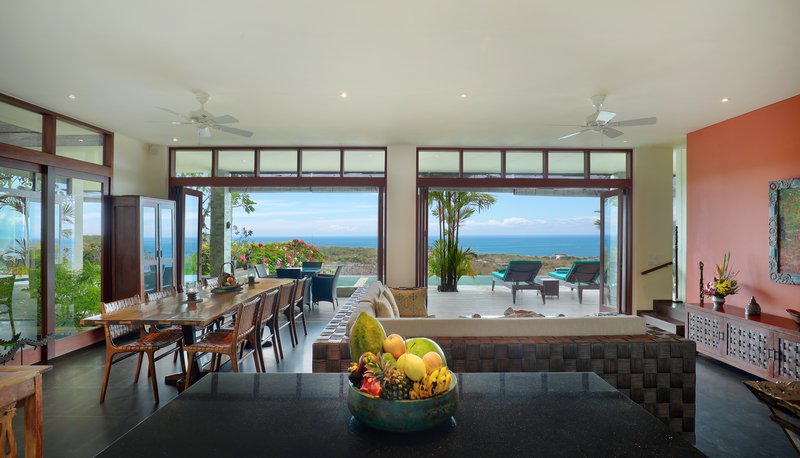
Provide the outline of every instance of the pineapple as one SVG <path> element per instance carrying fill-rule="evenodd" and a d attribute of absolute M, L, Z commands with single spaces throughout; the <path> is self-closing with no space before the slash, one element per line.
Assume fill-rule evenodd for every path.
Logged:
<path fill-rule="evenodd" d="M 401 370 L 395 367 L 393 362 L 389 359 L 382 355 L 376 358 L 374 362 L 367 363 L 367 374 L 371 375 L 382 387 L 381 394 L 381 398 L 391 400 L 409 399 L 409 394 L 411 387 L 411 382 Z"/>
<path fill-rule="evenodd" d="M 411 380 L 407 377 L 403 371 L 393 367 L 384 378 L 383 384 L 382 385 L 383 389 L 381 394 L 381 398 L 391 400 L 398 400 L 409 399 L 412 384 Z"/>

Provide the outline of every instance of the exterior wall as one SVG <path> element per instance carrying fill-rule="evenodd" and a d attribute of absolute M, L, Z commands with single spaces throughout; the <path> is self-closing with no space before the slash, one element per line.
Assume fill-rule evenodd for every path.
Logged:
<path fill-rule="evenodd" d="M 768 259 L 768 182 L 774 180 L 800 177 L 800 95 L 791 98 L 688 134 L 687 143 L 687 205 L 688 235 L 687 240 L 688 302 L 697 302 L 699 298 L 699 260 L 705 263 L 704 280 L 711 280 L 715 265 L 721 262 L 725 252 L 730 250 L 735 270 L 739 270 L 738 280 L 743 285 L 739 293 L 728 298 L 726 304 L 744 307 L 752 295 L 756 297 L 764 312 L 786 317 L 785 308 L 798 308 L 800 304 L 800 286 L 774 283 L 769 280 Z"/>
<path fill-rule="evenodd" d="M 112 195 L 142 195 L 159 198 L 168 198 L 168 157 L 167 148 L 163 146 L 149 145 L 137 140 L 115 132 L 114 139 L 114 156 L 112 190 Z"/>
<path fill-rule="evenodd" d="M 643 276 L 641 272 L 655 266 L 671 261 L 673 257 L 672 189 L 673 151 L 672 146 L 654 146 L 635 149 L 633 159 L 633 194 L 632 301 L 632 310 L 634 315 L 639 310 L 652 310 L 654 299 L 672 299 L 672 269 L 667 267 Z"/>
<path fill-rule="evenodd" d="M 416 147 L 409 145 L 388 146 L 387 155 L 386 226 L 386 244 L 387 248 L 386 271 L 386 284 L 395 287 L 411 287 L 415 285 L 416 218 Z"/>

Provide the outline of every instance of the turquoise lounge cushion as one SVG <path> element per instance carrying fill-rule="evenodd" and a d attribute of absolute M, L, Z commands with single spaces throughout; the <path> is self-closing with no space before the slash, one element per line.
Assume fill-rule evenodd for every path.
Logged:
<path fill-rule="evenodd" d="M 494 271 L 490 274 L 494 277 L 501 280 L 505 277 L 505 270 L 501 271 Z"/>
<path fill-rule="evenodd" d="M 559 269 L 555 271 L 548 272 L 548 276 L 564 281 L 566 280 L 567 276 L 569 273 L 570 269 L 563 270 Z"/>

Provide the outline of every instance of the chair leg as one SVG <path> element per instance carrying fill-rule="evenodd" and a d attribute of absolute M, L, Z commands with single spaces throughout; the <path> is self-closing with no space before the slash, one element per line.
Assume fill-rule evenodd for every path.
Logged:
<path fill-rule="evenodd" d="M 276 360 L 276 364 L 279 363 L 281 358 L 278 351 L 278 346 L 277 339 L 274 333 L 272 333 L 271 336 L 271 340 L 275 358 Z"/>
<path fill-rule="evenodd" d="M 581 288 L 580 286 L 576 289 L 578 290 L 578 294 L 579 304 L 582 304 L 582 296 L 583 288 Z"/>
<path fill-rule="evenodd" d="M 294 307 L 292 307 L 289 314 L 290 324 L 289 328 L 290 330 L 290 335 L 292 342 L 292 347 L 295 347 L 299 343 L 297 337 L 297 331 L 294 312 Z"/>
<path fill-rule="evenodd" d="M 332 304 L 334 304 L 334 309 L 336 309 L 337 308 L 339 304 L 338 303 L 338 298 L 336 297 L 334 297 L 334 301 L 332 301 Z M 335 304 L 334 302 L 335 300 Z"/>
<path fill-rule="evenodd" d="M 234 351 L 233 353 L 229 355 L 230 360 L 232 369 L 232 372 L 237 373 L 239 372 L 238 362 L 239 362 L 237 355 L 238 351 Z"/>
<path fill-rule="evenodd" d="M 137 384 L 138 382 L 139 377 L 142 363 L 143 356 L 144 356 L 143 352 L 139 352 L 138 357 L 134 380 L 134 384 Z"/>
<path fill-rule="evenodd" d="M 191 377 L 191 373 L 194 362 L 195 354 L 193 351 L 187 351 L 187 356 L 188 362 L 187 367 L 185 372 L 186 376 L 185 377 L 184 390 L 189 388 L 190 384 Z"/>
<path fill-rule="evenodd" d="M 157 405 L 159 403 L 158 384 L 156 376 L 155 361 L 155 354 L 154 350 L 153 352 L 148 352 L 149 366 L 149 370 L 151 378 L 151 381 L 153 389 L 154 400 Z"/>
<path fill-rule="evenodd" d="M 101 403 L 104 402 L 105 394 L 106 396 L 107 387 L 109 379 L 112 362 L 113 354 L 108 354 L 107 352 L 106 362 L 103 380 L 101 389 L 100 400 Z"/>
<path fill-rule="evenodd" d="M 516 290 L 512 285 L 512 304 L 515 304 L 516 302 Z"/>
<path fill-rule="evenodd" d="M 186 371 L 186 366 L 184 358 L 184 349 L 182 341 L 179 341 L 177 345 L 178 345 L 178 349 L 176 352 L 176 356 L 180 357 L 181 370 L 184 374 Z"/>
<path fill-rule="evenodd" d="M 282 340 L 280 336 L 280 329 L 276 324 L 275 328 L 274 335 L 277 341 L 277 344 L 281 360 L 284 359 L 284 355 L 282 347 Z"/>
<path fill-rule="evenodd" d="M 304 335 L 308 336 L 307 326 L 305 317 L 305 313 L 304 313 L 301 315 L 304 332 Z"/>
<path fill-rule="evenodd" d="M 264 360 L 263 349 L 260 343 L 260 336 L 253 335 L 250 339 L 254 354 L 255 364 L 257 372 L 265 372 L 265 365 Z"/>
<path fill-rule="evenodd" d="M 495 280 L 492 280 L 491 291 L 494 291 L 495 285 Z"/>

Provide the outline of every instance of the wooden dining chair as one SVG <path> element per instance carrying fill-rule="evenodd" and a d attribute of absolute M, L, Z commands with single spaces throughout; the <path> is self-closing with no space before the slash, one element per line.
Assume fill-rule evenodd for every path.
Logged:
<path fill-rule="evenodd" d="M 155 403 L 159 403 L 158 384 L 156 376 L 155 362 L 160 359 L 174 352 L 179 353 L 182 370 L 187 370 L 183 356 L 183 337 L 182 332 L 171 330 L 146 332 L 143 324 L 128 324 L 124 325 L 106 324 L 104 330 L 106 345 L 106 360 L 100 398 L 100 402 L 104 402 L 110 374 L 111 366 L 135 354 L 139 356 L 134 379 L 134 384 L 138 382 L 143 356 L 147 354 L 149 367 L 148 372 L 152 384 Z M 101 303 L 101 309 L 103 314 L 122 311 L 139 307 L 142 303 L 138 295 L 132 297 L 108 303 Z M 139 332 L 140 337 L 133 342 L 121 343 L 118 339 L 133 332 Z M 168 346 L 175 344 L 175 348 L 156 357 L 155 352 Z M 115 355 L 123 355 L 115 360 Z"/>
<path fill-rule="evenodd" d="M 289 313 L 293 334 L 294 344 L 299 344 L 298 333 L 296 323 L 297 318 L 301 318 L 304 330 L 304 334 L 308 335 L 304 309 L 304 301 L 305 291 L 310 277 L 306 277 L 295 281 L 294 294 L 292 301 L 293 306 L 290 310 L 290 315 Z"/>
<path fill-rule="evenodd" d="M 191 372 L 196 352 L 212 353 L 211 371 L 218 371 L 221 364 L 221 356 L 228 356 L 233 372 L 239 372 L 239 362 L 249 355 L 254 355 L 254 361 L 257 372 L 262 371 L 255 353 L 258 343 L 255 333 L 257 325 L 259 308 L 262 301 L 262 294 L 242 302 L 237 308 L 237 312 L 234 318 L 234 324 L 231 332 L 221 331 L 212 332 L 202 337 L 197 343 L 187 346 L 185 349 L 189 356 L 189 361 L 185 384 L 185 388 L 189 387 L 191 379 Z M 243 348 L 248 341 L 252 349 L 245 354 Z"/>
<path fill-rule="evenodd" d="M 167 286 L 158 291 L 150 292 L 146 294 L 147 302 L 150 303 L 162 299 L 162 298 L 173 297 L 177 295 L 177 289 L 173 286 Z M 181 326 L 159 325 L 158 324 L 149 326 L 151 330 L 160 331 L 164 331 L 166 330 L 182 332 Z M 178 352 L 176 351 L 173 358 L 173 363 L 177 362 Z"/>
<path fill-rule="evenodd" d="M 290 340 L 294 348 L 294 338 L 291 335 L 291 327 L 292 321 L 290 317 L 293 304 L 292 300 L 294 293 L 295 282 L 282 285 L 279 287 L 278 304 L 273 319 L 273 331 L 276 337 L 280 358 L 283 359 L 284 355 L 282 347 L 281 329 L 288 327 L 290 332 Z M 286 322 L 281 323 L 280 316 L 286 316 Z"/>
<path fill-rule="evenodd" d="M 278 344 L 275 329 L 275 324 L 274 319 L 278 312 L 279 298 L 279 288 L 275 290 L 265 293 L 260 312 L 259 321 L 259 328 L 256 330 L 256 334 L 259 338 L 260 343 L 259 352 L 261 363 L 262 372 L 266 371 L 262 348 L 267 342 L 271 343 L 276 360 L 276 362 L 280 362 L 281 357 L 278 350 Z"/>

